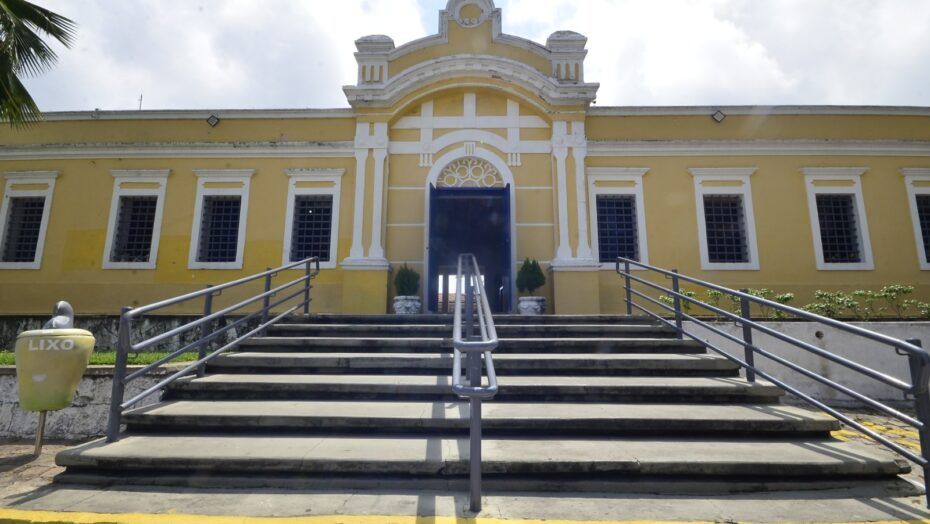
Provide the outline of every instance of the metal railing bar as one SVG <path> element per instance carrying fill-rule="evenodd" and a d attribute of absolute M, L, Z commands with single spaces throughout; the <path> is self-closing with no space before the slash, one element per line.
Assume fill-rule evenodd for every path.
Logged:
<path fill-rule="evenodd" d="M 156 310 L 171 306 L 191 300 L 202 297 L 208 293 L 216 293 L 263 278 L 269 274 L 274 275 L 297 267 L 309 263 L 315 262 L 317 266 L 316 271 L 310 276 L 315 276 L 319 274 L 319 257 L 312 257 L 307 259 L 278 267 L 264 272 L 246 277 L 214 287 L 165 300 L 138 308 L 133 309 L 129 314 L 131 319 Z"/>
<path fill-rule="evenodd" d="M 124 410 L 132 406 L 152 394 L 158 391 L 182 377 L 194 371 L 201 365 L 208 363 L 221 354 L 237 346 L 243 341 L 251 337 L 268 326 L 273 324 L 300 308 L 304 304 L 299 304 L 292 307 L 285 312 L 272 319 L 226 345 L 216 350 L 203 359 L 193 363 L 151 387 L 127 401 L 124 402 L 119 406 Z"/>
<path fill-rule="evenodd" d="M 922 457 L 891 441 L 846 416 L 823 403 L 809 396 L 797 389 L 761 370 L 753 368 L 758 375 L 779 387 L 822 410 L 880 443 L 922 466 L 927 465 L 928 461 Z M 685 335 L 694 340 L 702 343 L 719 354 L 747 369 L 751 367 L 746 362 L 722 349 L 686 331 Z M 634 303 L 633 307 L 637 308 L 669 327 L 674 327 L 674 323 Z"/>
<path fill-rule="evenodd" d="M 756 345 L 752 345 L 754 352 L 770 359 L 801 374 L 863 402 L 873 408 L 919 429 L 925 425 L 921 422 L 891 407 L 869 398 L 845 386 L 811 371 L 770 352 Z M 682 314 L 685 318 L 716 334 L 744 347 L 749 346 L 746 342 L 713 326 L 687 314 Z M 750 366 L 754 371 L 756 366 Z"/>
<path fill-rule="evenodd" d="M 303 276 L 295 280 L 284 284 L 278 287 L 262 293 L 201 318 L 146 340 L 140 342 L 131 346 L 131 350 L 139 351 L 153 346 L 187 332 L 206 323 L 213 321 L 260 300 L 274 296 L 283 290 L 298 284 L 308 281 L 311 277 L 307 276 Z"/>
<path fill-rule="evenodd" d="M 827 325 L 846 332 L 852 333 L 895 347 L 912 354 L 918 355 L 924 363 L 930 365 L 930 355 L 923 349 L 908 343 L 880 333 L 815 314 L 804 310 L 785 305 L 746 293 L 721 286 L 692 277 L 678 274 L 678 278 L 694 284 L 734 296 L 746 299 L 757 304 L 791 314 L 795 316 Z M 670 278 L 676 273 L 630 259 L 618 257 L 617 266 L 617 273 L 623 275 L 624 273 L 620 271 L 620 262 L 628 262 L 634 265 L 657 272 Z"/>
<path fill-rule="evenodd" d="M 635 277 L 631 278 L 644 283 L 657 290 L 662 291 L 686 301 L 694 305 L 725 315 L 740 325 L 748 325 L 754 329 L 794 346 L 827 359 L 866 376 L 906 392 L 914 391 L 914 385 L 907 383 L 883 373 L 873 370 L 858 363 L 834 354 L 803 341 L 777 331 L 728 311 L 720 309 L 688 296 Z M 675 310 L 669 307 L 635 291 L 633 293 L 654 303 L 662 305 L 666 309 L 673 312 Z"/>
<path fill-rule="evenodd" d="M 231 323 L 216 330 L 206 337 L 197 340 L 183 347 L 147 366 L 128 375 L 123 379 L 123 383 L 127 384 L 136 379 L 148 373 L 182 354 L 190 351 L 202 344 L 210 343 L 224 334 L 228 331 L 241 325 L 249 321 L 262 314 L 264 310 L 260 310 L 249 314 Z M 305 294 L 303 288 L 297 292 L 271 305 L 271 309 L 300 295 Z"/>

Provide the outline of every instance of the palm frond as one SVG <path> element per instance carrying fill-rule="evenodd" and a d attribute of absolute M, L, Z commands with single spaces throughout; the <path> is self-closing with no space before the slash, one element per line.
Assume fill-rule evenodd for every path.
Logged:
<path fill-rule="evenodd" d="M 76 25 L 72 20 L 24 0 L 0 0 L 0 52 L 9 55 L 12 68 L 16 74 L 34 75 L 45 71 L 56 62 L 57 56 L 53 49 L 44 42 L 39 32 L 52 37 L 67 47 L 72 46 Z"/>
<path fill-rule="evenodd" d="M 0 53 L 0 122 L 9 122 L 13 126 L 35 122 L 41 119 L 41 113 L 36 103 L 15 73 L 9 60 L 5 54 Z"/>

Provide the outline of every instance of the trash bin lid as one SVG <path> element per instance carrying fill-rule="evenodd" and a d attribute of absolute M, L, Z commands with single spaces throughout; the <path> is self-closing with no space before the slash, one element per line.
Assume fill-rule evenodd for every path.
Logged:
<path fill-rule="evenodd" d="M 33 330 L 20 333 L 17 337 L 17 339 L 29 337 L 93 337 L 92 333 L 88 331 L 79 329 L 45 329 L 41 330 Z"/>

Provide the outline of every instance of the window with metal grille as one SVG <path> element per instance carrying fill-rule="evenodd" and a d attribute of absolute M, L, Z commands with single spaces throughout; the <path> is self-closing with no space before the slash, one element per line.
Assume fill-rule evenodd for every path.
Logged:
<path fill-rule="evenodd" d="M 840 194 L 818 194 L 816 198 L 824 263 L 862 263 L 862 258 L 854 195 Z"/>
<path fill-rule="evenodd" d="M 333 197 L 328 195 L 301 195 L 295 197 L 290 259 L 292 261 L 298 261 L 313 257 L 319 257 L 321 262 L 329 261 L 331 244 L 333 212 Z"/>
<path fill-rule="evenodd" d="M 158 200 L 158 196 L 120 196 L 116 227 L 111 256 L 111 262 L 131 263 L 136 262 L 148 262 L 150 259 L 154 226 Z"/>
<path fill-rule="evenodd" d="M 596 199 L 597 210 L 598 242 L 599 257 L 601 262 L 614 262 L 617 257 L 623 257 L 639 261 L 636 197 L 631 195 L 598 195 Z"/>
<path fill-rule="evenodd" d="M 21 262 L 34 262 L 36 255 L 45 205 L 45 197 L 12 197 L 9 201 L 5 230 L 3 235 L 2 256 L 2 262 L 10 263 Z"/>
<path fill-rule="evenodd" d="M 241 202 L 241 196 L 204 196 L 203 200 L 197 262 L 214 263 L 236 262 L 238 253 L 238 243 Z"/>
<path fill-rule="evenodd" d="M 703 199 L 708 260 L 712 263 L 749 263 L 749 256 L 743 200 L 742 195 L 704 195 Z"/>
<path fill-rule="evenodd" d="M 930 195 L 916 195 L 918 220 L 920 225 L 922 236 L 925 260 L 930 264 Z"/>

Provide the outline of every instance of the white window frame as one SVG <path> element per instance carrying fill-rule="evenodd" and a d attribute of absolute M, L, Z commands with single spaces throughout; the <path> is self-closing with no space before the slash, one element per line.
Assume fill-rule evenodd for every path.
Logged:
<path fill-rule="evenodd" d="M 866 210 L 862 191 L 861 176 L 867 172 L 869 168 L 803 168 L 801 171 L 805 177 L 805 183 L 808 201 L 810 221 L 813 237 L 817 269 L 823 271 L 869 271 L 875 269 Z M 816 198 L 821 194 L 834 194 L 853 195 L 859 236 L 862 262 L 857 263 L 825 263 Z M 818 186 L 814 184 L 819 181 L 834 181 L 851 183 L 851 185 L 834 185 Z"/>
<path fill-rule="evenodd" d="M 162 224 L 167 180 L 171 173 L 171 170 L 111 170 L 111 174 L 114 178 L 114 185 L 108 222 L 107 234 L 102 265 L 103 269 L 125 270 L 138 269 L 155 269 L 156 265 Z M 157 196 L 156 212 L 153 227 L 149 261 L 144 262 L 112 262 L 112 253 L 117 227 L 116 223 L 119 215 L 120 198 L 124 196 L 128 197 L 137 196 Z M 123 183 L 135 183 L 158 184 L 159 188 L 122 188 Z"/>
<path fill-rule="evenodd" d="M 290 261 L 292 242 L 295 201 L 297 196 L 316 195 L 332 196 L 333 201 L 329 260 L 320 262 L 321 269 L 335 269 L 337 265 L 341 190 L 341 180 L 345 172 L 345 169 L 290 169 L 285 171 L 289 178 L 288 193 L 285 219 L 284 240 L 282 259 L 282 265 L 288 265 L 296 261 Z M 329 183 L 332 187 L 298 187 L 304 183 Z"/>
<path fill-rule="evenodd" d="M 249 202 L 250 181 L 256 170 L 250 169 L 239 169 L 235 170 L 195 170 L 194 174 L 198 179 L 198 183 L 192 227 L 188 268 L 193 269 L 241 270 L 243 266 Z M 236 261 L 231 262 L 201 262 L 197 260 L 199 249 L 204 198 L 209 196 L 239 196 L 241 200 L 237 245 Z M 211 188 L 206 186 L 213 183 L 242 184 L 237 188 Z"/>
<path fill-rule="evenodd" d="M 37 270 L 41 269 L 44 248 L 56 180 L 59 175 L 58 171 L 29 171 L 27 172 L 9 172 L 2 174 L 6 180 L 2 205 L 0 205 L 0 248 L 2 248 L 7 232 L 7 220 L 9 211 L 10 199 L 20 197 L 45 197 L 42 219 L 33 262 L 0 262 L 0 269 L 18 269 Z M 40 185 L 43 184 L 47 185 L 46 189 L 30 190 L 14 189 L 13 185 Z"/>
<path fill-rule="evenodd" d="M 924 248 L 923 237 L 918 213 L 917 200 L 917 195 L 930 195 L 930 186 L 917 186 L 916 183 L 919 182 L 930 184 L 930 168 L 903 168 L 900 173 L 905 177 L 905 183 L 907 190 L 909 204 L 914 232 L 919 265 L 920 269 L 924 271 L 930 271 L 930 263 L 927 262 L 927 253 L 924 253 Z"/>
<path fill-rule="evenodd" d="M 597 196 L 602 195 L 618 195 L 635 196 L 637 223 L 637 234 L 639 261 L 644 264 L 649 264 L 649 256 L 643 186 L 643 177 L 649 172 L 648 168 L 612 168 L 588 168 L 586 172 L 588 181 L 589 204 L 589 218 L 591 226 L 591 246 L 594 259 L 599 265 L 601 270 L 616 270 L 615 263 L 601 263 L 599 249 L 599 225 L 597 221 Z M 609 183 L 626 183 L 628 187 L 601 187 L 596 184 L 600 182 Z M 633 265 L 631 270 L 643 270 L 643 268 Z"/>
<path fill-rule="evenodd" d="M 759 271 L 760 265 L 750 177 L 758 170 L 755 166 L 745 168 L 696 168 L 688 169 L 694 179 L 700 254 L 702 270 L 725 271 Z M 709 195 L 737 195 L 742 197 L 742 202 L 747 248 L 748 262 L 730 263 L 710 262 L 707 237 L 706 220 L 704 197 Z M 727 186 L 704 186 L 703 182 L 730 182 L 735 184 Z"/>

